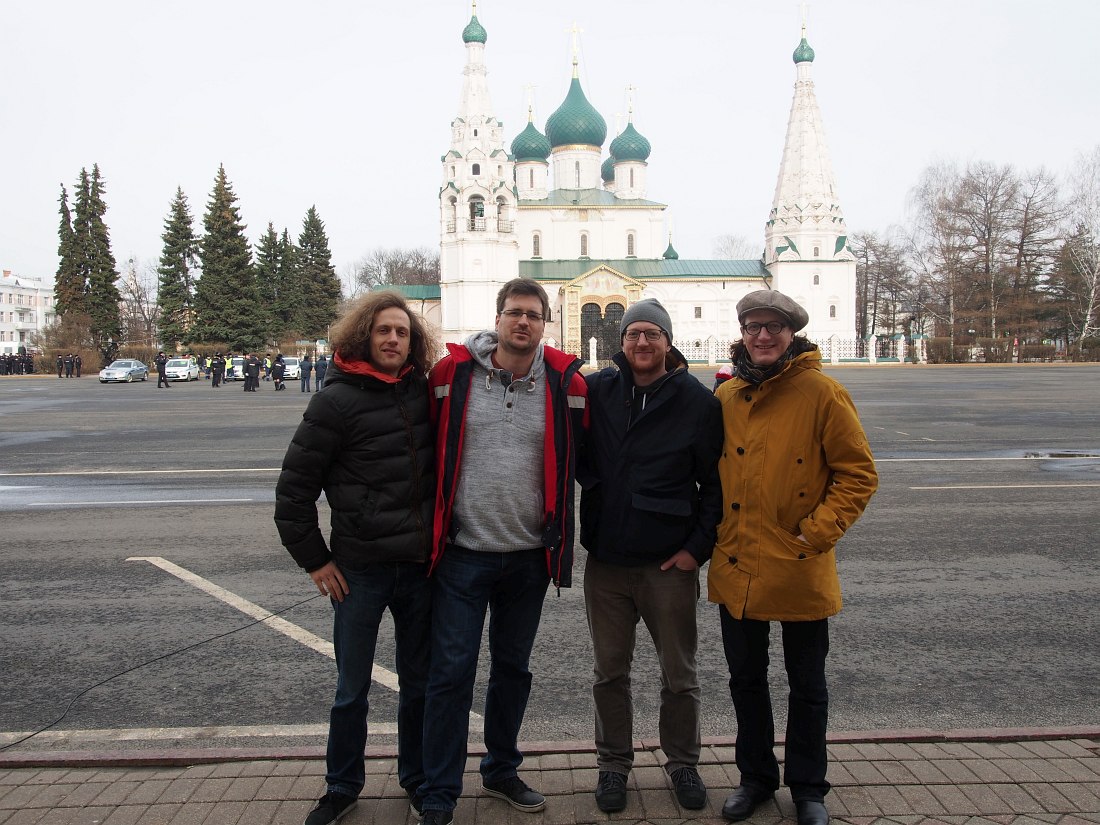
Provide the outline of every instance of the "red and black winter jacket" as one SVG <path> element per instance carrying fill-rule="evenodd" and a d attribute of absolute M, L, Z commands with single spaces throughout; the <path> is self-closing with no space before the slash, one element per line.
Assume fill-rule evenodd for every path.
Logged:
<path fill-rule="evenodd" d="M 587 388 L 579 370 L 583 363 L 579 358 L 549 347 L 543 347 L 546 383 L 546 425 L 544 439 L 544 500 L 543 545 L 546 550 L 549 575 L 556 587 L 571 587 L 574 534 L 574 489 L 577 451 L 588 425 Z M 433 534 L 432 570 L 441 557 L 449 536 L 462 451 L 466 410 L 476 361 L 465 345 L 447 344 L 449 354 L 433 367 L 429 376 L 432 421 L 436 426 L 436 491 Z"/>

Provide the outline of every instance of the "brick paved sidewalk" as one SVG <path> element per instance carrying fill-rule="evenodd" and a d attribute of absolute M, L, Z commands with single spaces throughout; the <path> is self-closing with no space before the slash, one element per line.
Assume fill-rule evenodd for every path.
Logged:
<path fill-rule="evenodd" d="M 831 743 L 829 778 L 835 788 L 826 801 L 834 822 L 855 824 L 994 823 L 1100 823 L 1100 729 L 1081 729 L 1077 738 L 1014 738 L 982 731 L 964 740 L 942 737 L 937 741 L 903 741 L 902 735 L 868 735 L 864 740 Z M 7 753 L 0 755 L 0 825 L 283 825 L 300 825 L 323 789 L 323 758 L 282 757 L 235 761 L 233 752 L 190 752 L 188 759 L 225 761 L 167 767 L 163 763 L 182 754 L 166 750 L 157 755 L 133 751 L 128 758 L 103 754 Z M 678 808 L 654 742 L 642 742 L 631 780 L 627 810 L 610 817 L 597 811 L 592 793 L 596 780 L 595 760 L 588 743 L 528 745 L 522 776 L 548 797 L 545 811 L 535 815 L 515 811 L 499 800 L 480 795 L 476 755 L 468 760 L 464 795 L 454 816 L 457 825 L 485 824 L 526 825 L 614 822 L 672 825 L 683 823 L 721 823 L 721 803 L 738 780 L 730 743 L 716 741 L 705 746 L 700 771 L 710 791 L 710 806 L 699 813 Z M 396 778 L 392 756 L 369 758 L 367 784 L 358 807 L 341 820 L 341 825 L 416 823 Z M 760 807 L 749 823 L 793 822 L 793 803 L 783 789 L 772 802 Z M 161 760 L 162 764 L 104 767 L 108 762 Z M 68 766 L 16 767 L 34 762 Z"/>

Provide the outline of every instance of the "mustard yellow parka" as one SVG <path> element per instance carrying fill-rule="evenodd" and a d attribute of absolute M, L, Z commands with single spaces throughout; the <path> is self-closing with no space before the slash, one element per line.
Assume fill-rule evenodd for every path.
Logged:
<path fill-rule="evenodd" d="M 843 386 L 822 373 L 819 350 L 799 354 L 779 374 L 756 387 L 735 376 L 716 389 L 723 415 L 724 449 L 719 465 L 724 501 L 723 517 L 708 574 L 708 600 L 724 605 L 735 619 L 809 621 L 833 616 L 843 607 L 834 545 L 863 512 L 878 484 L 873 457 L 853 403 Z"/>

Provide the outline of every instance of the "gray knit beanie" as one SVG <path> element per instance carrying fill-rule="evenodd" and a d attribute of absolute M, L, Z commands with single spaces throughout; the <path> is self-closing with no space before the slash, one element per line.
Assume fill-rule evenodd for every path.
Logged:
<path fill-rule="evenodd" d="M 632 323 L 639 321 L 646 321 L 658 325 L 665 333 L 671 345 L 673 340 L 671 320 L 667 310 L 655 299 L 644 299 L 633 304 L 625 311 L 620 324 L 620 342 L 625 334 L 627 327 Z"/>

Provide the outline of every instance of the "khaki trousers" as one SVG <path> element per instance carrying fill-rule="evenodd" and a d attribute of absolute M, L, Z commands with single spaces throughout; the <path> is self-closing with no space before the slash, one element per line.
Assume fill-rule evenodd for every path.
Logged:
<path fill-rule="evenodd" d="M 659 561 L 634 568 L 604 564 L 588 556 L 584 580 L 585 605 L 594 654 L 595 739 L 599 769 L 628 774 L 633 765 L 633 716 L 630 672 L 639 619 L 643 620 L 654 642 L 661 673 L 659 740 L 667 759 L 666 769 L 670 774 L 682 767 L 697 765 L 700 752 L 700 690 L 696 669 L 697 628 L 696 605 L 699 595 L 699 571 L 661 570 Z"/>

